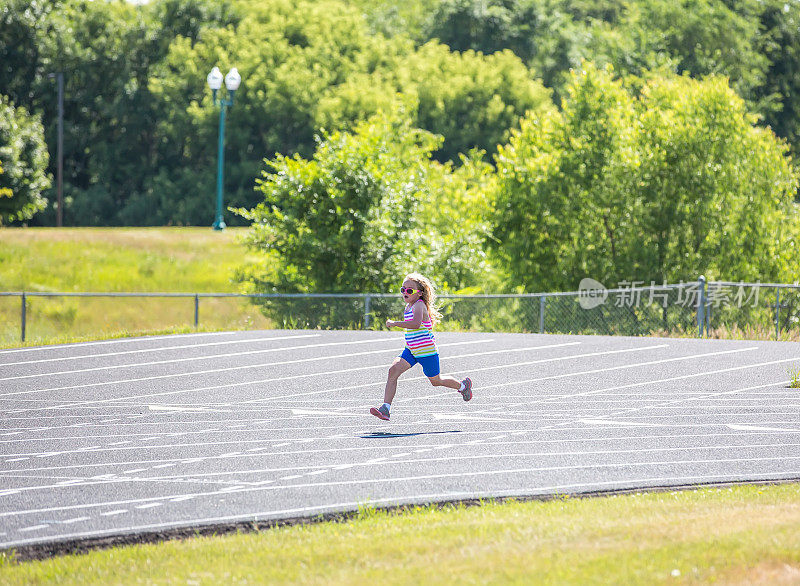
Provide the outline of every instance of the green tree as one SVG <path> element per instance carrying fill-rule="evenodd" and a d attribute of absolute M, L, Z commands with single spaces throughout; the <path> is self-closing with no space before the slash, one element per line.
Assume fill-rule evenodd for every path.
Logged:
<path fill-rule="evenodd" d="M 11 189 L 3 187 L 4 188 L 0 188 L 0 198 L 5 197 L 9 198 L 13 197 L 13 193 Z M 0 175 L 4 174 L 3 173 L 2 164 L 0 164 Z"/>
<path fill-rule="evenodd" d="M 756 99 L 762 106 L 759 111 L 763 114 L 765 123 L 778 135 L 786 139 L 791 146 L 795 161 L 800 155 L 800 3 L 781 0 L 769 0 L 762 3 L 763 9 L 760 15 L 760 20 L 762 33 L 759 39 L 759 49 L 768 60 L 769 64 L 762 84 L 755 89 Z"/>
<path fill-rule="evenodd" d="M 431 13 L 422 32 L 422 40 L 436 39 L 454 51 L 476 51 L 487 55 L 506 50 L 510 50 L 533 69 L 547 87 L 560 91 L 562 78 L 571 67 L 577 67 L 586 51 L 587 37 L 586 26 L 578 23 L 581 19 L 574 16 L 564 2 L 554 2 L 550 0 L 441 0 Z"/>
<path fill-rule="evenodd" d="M 272 258 L 265 268 L 255 268 L 244 275 L 258 291 L 302 292 L 344 292 L 383 291 L 393 289 L 402 275 L 414 269 L 435 275 L 437 282 L 455 288 L 474 283 L 487 266 L 480 244 L 486 232 L 474 216 L 481 207 L 479 189 L 487 180 L 487 166 L 478 159 L 455 171 L 430 159 L 441 138 L 411 126 L 407 116 L 378 114 L 357 126 L 353 133 L 336 132 L 320 140 L 312 160 L 279 155 L 270 162 L 258 186 L 265 200 L 253 209 L 237 211 L 253 223 L 247 244 Z M 459 217 L 455 211 L 468 202 L 476 203 L 475 209 Z"/>
<path fill-rule="evenodd" d="M 34 111 L 41 102 L 39 93 L 42 76 L 47 74 L 43 70 L 42 41 L 47 36 L 50 14 L 61 7 L 61 0 L 3 0 L 0 4 L 0 89 L 15 104 Z"/>
<path fill-rule="evenodd" d="M 720 77 L 697 82 L 688 78 L 654 78 L 641 85 L 636 97 L 608 72 L 588 65 L 573 75 L 561 114 L 529 115 L 497 156 L 498 180 L 494 244 L 513 280 L 532 290 L 576 289 L 581 278 L 588 276 L 613 284 L 626 280 L 666 282 L 694 279 L 701 272 L 712 278 L 763 280 L 780 277 L 797 260 L 788 219 L 797 179 L 786 157 L 787 146 L 767 130 L 756 127 L 743 102 Z"/>
<path fill-rule="evenodd" d="M 0 96 L 0 165 L 3 169 L 3 173 L 0 177 L 0 190 L 4 194 L 0 198 L 0 225 L 15 221 L 27 220 L 46 207 L 47 201 L 41 193 L 49 186 L 50 181 L 46 171 L 49 158 L 43 136 L 43 128 L 38 116 L 31 116 L 23 107 L 14 107 L 6 96 Z"/>

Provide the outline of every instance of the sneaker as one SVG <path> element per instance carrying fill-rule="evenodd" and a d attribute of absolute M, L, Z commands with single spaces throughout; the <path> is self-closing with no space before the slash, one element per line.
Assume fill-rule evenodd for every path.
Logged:
<path fill-rule="evenodd" d="M 471 379 L 467 376 L 462 382 L 464 389 L 460 391 L 464 401 L 470 401 L 472 398 L 472 383 Z"/>
<path fill-rule="evenodd" d="M 390 419 L 390 413 L 388 409 L 383 405 L 381 407 L 376 409 L 375 407 L 370 408 L 370 413 L 380 419 L 387 421 Z"/>

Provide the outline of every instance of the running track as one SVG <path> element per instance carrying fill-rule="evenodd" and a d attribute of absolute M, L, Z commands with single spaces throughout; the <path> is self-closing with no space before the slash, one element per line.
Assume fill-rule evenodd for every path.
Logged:
<path fill-rule="evenodd" d="M 725 482 L 800 479 L 800 390 L 787 388 L 790 368 L 800 367 L 797 343 L 516 334 L 438 333 L 443 372 L 473 377 L 475 398 L 466 404 L 455 391 L 431 387 L 417 366 L 402 377 L 389 424 L 368 415 L 368 408 L 380 404 L 387 367 L 402 348 L 401 332 L 253 331 L 146 338 L 0 351 L 0 549 L 64 541 L 251 521 L 266 521 L 353 510 L 366 503 L 379 506 L 495 496 L 528 496 Z"/>

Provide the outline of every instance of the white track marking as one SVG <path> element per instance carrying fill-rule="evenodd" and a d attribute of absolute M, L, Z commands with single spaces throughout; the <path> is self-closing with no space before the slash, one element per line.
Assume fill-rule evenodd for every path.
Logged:
<path fill-rule="evenodd" d="M 144 367 L 204 360 L 209 360 L 233 357 L 312 348 L 384 342 L 389 341 L 396 341 L 395 338 L 380 338 L 382 339 L 304 345 L 298 346 L 292 346 L 206 356 L 193 357 L 119 365 L 106 366 L 66 371 L 33 374 L 0 378 L 1 381 L 17 380 L 103 371 L 128 368 Z M 387 349 L 332 356 L 325 356 L 279 362 L 272 362 L 265 364 L 252 365 L 227 369 L 204 371 L 188 374 L 202 374 L 208 372 L 216 372 L 248 368 L 290 364 L 356 356 L 361 355 L 382 353 L 391 351 L 394 349 Z M 16 393 L 7 393 L 0 396 L 4 397 L 38 391 L 23 391 Z M 465 344 L 479 342 L 463 342 Z"/>
<path fill-rule="evenodd" d="M 494 412 L 512 407 L 518 407 L 549 403 L 555 401 L 562 402 L 571 399 L 592 396 L 613 391 L 626 389 L 700 377 L 783 363 L 797 361 L 796 357 L 780 360 L 749 364 L 733 367 L 678 376 L 655 380 L 643 381 L 572 394 L 561 394 L 508 405 L 479 411 L 483 413 Z M 594 374 L 594 371 L 572 373 L 568 375 L 559 375 L 511 383 L 503 383 L 490 387 L 495 388 L 516 384 L 520 384 L 583 374 Z M 711 353 L 684 357 L 680 359 L 699 358 L 719 353 Z M 756 388 L 775 386 L 774 382 Z M 678 359 L 668 359 L 664 362 L 670 361 Z M 704 397 L 708 394 L 703 392 Z M 735 393 L 740 391 L 731 391 Z"/>
<path fill-rule="evenodd" d="M 31 360 L 11 363 L 0 363 L 0 367 L 37 364 L 38 363 L 85 359 L 92 359 L 113 356 L 117 356 L 153 352 L 161 352 L 173 350 L 214 346 L 252 343 L 269 341 L 316 337 L 320 337 L 322 334 L 305 334 L 301 335 L 279 336 L 270 337 L 207 343 L 160 347 L 126 351 L 63 357 Z"/>
<path fill-rule="evenodd" d="M 386 458 L 377 458 L 352 464 L 320 466 L 296 466 L 231 470 L 220 472 L 207 472 L 187 473 L 168 476 L 148 476 L 132 478 L 114 478 L 113 483 L 117 484 L 151 482 L 168 482 L 209 478 L 222 478 L 242 475 L 273 474 L 291 472 L 301 472 L 298 474 L 281 477 L 277 480 L 289 480 L 326 473 L 331 469 L 370 467 L 376 463 L 384 463 L 393 465 L 406 464 L 430 464 L 455 461 L 470 461 L 521 458 L 557 458 L 599 456 L 615 456 L 699 451 L 752 450 L 766 448 L 790 448 L 799 447 L 800 443 L 775 443 L 769 444 L 689 446 L 651 448 L 620 450 L 594 450 L 563 452 L 512 452 L 501 454 L 472 454 L 461 456 L 450 455 L 442 457 L 428 458 L 414 458 L 402 460 L 389 460 L 396 458 L 405 458 L 413 454 L 409 452 L 402 452 Z M 21 487 L 16 491 L 23 492 L 63 488 L 61 483 Z M 606 464 L 610 466 L 659 465 L 662 461 L 657 460 L 643 463 L 629 462 Z M 79 479 L 80 484 L 70 486 L 69 488 L 89 486 L 108 483 L 95 482 L 90 479 Z M 596 467 L 596 463 L 588 465 L 570 465 L 564 469 L 579 469 Z M 683 460 L 679 463 L 694 463 L 696 460 Z M 433 450 L 416 450 L 414 453 L 431 451 Z M 714 461 L 739 461 L 738 459 Z M 507 445 L 513 442 L 502 442 Z M 244 483 L 251 486 L 255 483 Z M 235 483 L 242 483 L 241 479 Z M 676 462 L 663 462 L 671 464 Z"/>
<path fill-rule="evenodd" d="M 717 399 L 725 396 L 729 396 L 748 391 L 788 384 L 789 380 L 783 380 L 770 383 L 725 391 L 713 393 L 706 393 L 700 396 L 685 397 L 662 402 L 662 403 L 637 407 L 628 409 L 618 410 L 613 413 L 608 415 L 610 417 L 625 416 L 646 410 L 663 408 L 679 403 L 683 403 L 713 399 Z M 758 415 L 772 415 L 777 413 L 761 412 Z M 730 416 L 738 415 L 729 413 L 727 414 L 719 414 L 717 415 Z M 680 415 L 673 415 L 669 417 L 675 417 Z M 792 415 L 794 413 L 786 413 Z"/>
<path fill-rule="evenodd" d="M 650 366 L 686 360 L 691 360 L 736 353 L 757 350 L 757 346 L 739 349 L 699 354 L 695 354 L 652 361 L 584 371 L 578 371 L 519 381 L 501 383 L 482 387 L 485 390 L 508 386 L 531 383 L 583 375 L 599 374 L 612 371 Z M 586 396 L 614 390 L 681 379 L 694 377 L 699 375 L 684 375 L 686 376 L 620 386 L 574 394 L 563 394 L 547 398 L 547 400 L 562 400 L 568 398 Z M 727 369 L 706 372 L 701 374 L 713 374 L 772 363 L 773 362 L 749 365 Z M 520 403 L 512 406 L 519 406 L 527 403 Z"/>
<path fill-rule="evenodd" d="M 643 426 L 650 427 L 653 425 L 646 423 L 637 422 L 621 421 L 617 421 L 601 419 L 579 419 L 578 422 L 590 425 L 598 425 L 621 426 Z"/>
<path fill-rule="evenodd" d="M 130 396 L 45 406 L 13 410 L 17 413 L 62 409 L 91 406 L 146 398 L 229 388 L 319 376 L 354 372 L 379 368 L 386 368 L 385 363 L 371 366 L 350 368 L 341 370 L 318 372 L 220 385 Z M 192 375 L 218 371 L 204 371 L 200 372 L 168 375 L 127 380 L 106 382 L 21 392 L 23 393 L 34 393 L 119 384 L 142 381 Z M 328 389 L 300 394 L 307 395 L 323 393 L 338 392 L 342 390 L 373 386 L 385 382 L 381 381 L 348 387 L 338 387 L 334 389 Z M 285 395 L 280 397 L 266 398 L 238 403 L 239 405 L 266 401 L 272 399 L 285 399 L 294 395 Z M 584 355 L 574 355 L 555 359 L 547 359 L 547 361 L 562 360 L 582 357 Z M 484 343 L 492 339 L 475 342 L 454 343 L 450 345 L 457 345 L 477 343 Z M 473 354 L 450 356 L 451 360 L 473 355 Z M 421 380 L 427 377 L 404 378 L 405 381 Z M 252 368 L 252 366 L 246 366 L 220 370 L 237 370 L 245 368 Z M 546 349 L 563 345 L 560 344 L 547 346 Z M 483 369 L 472 369 L 477 372 Z M 518 364 L 511 364 L 506 366 L 515 366 Z M 303 362 L 299 360 L 290 363 Z M 487 370 L 495 368 L 490 366 Z M 282 363 L 272 363 L 271 365 Z M 631 349 L 635 351 L 640 349 Z M 621 351 L 612 351 L 616 353 Z M 261 367 L 264 365 L 255 365 Z"/>
<path fill-rule="evenodd" d="M 66 520 L 62 521 L 59 522 L 62 524 L 66 524 L 64 525 L 72 524 L 78 522 L 87 521 L 91 519 L 90 517 L 84 517 L 79 517 Z"/>
<path fill-rule="evenodd" d="M 551 362 L 556 362 L 574 359 L 629 352 L 667 347 L 667 345 L 658 345 L 638 348 L 570 355 L 533 361 L 520 362 L 482 368 L 469 368 L 470 374 L 501 368 L 507 368 Z M 378 381 L 347 387 L 339 387 L 332 389 L 291 394 L 274 397 L 265 397 L 253 400 L 236 403 L 236 405 L 261 404 L 268 401 L 281 400 L 305 396 L 321 394 L 337 391 L 372 387 L 385 384 L 385 379 Z M 481 352 L 473 354 L 465 354 L 447 357 L 448 362 L 469 357 L 482 356 L 491 352 Z M 403 377 L 402 382 L 413 382 L 427 380 L 426 376 L 418 376 L 414 377 Z M 415 401 L 426 397 L 409 397 L 397 399 L 396 402 Z M 575 345 L 572 343 L 567 343 L 539 347 L 544 349 Z M 430 397 L 452 396 L 454 391 L 434 394 Z M 536 347 L 532 347 L 527 350 L 539 349 Z M 496 352 L 501 353 L 506 351 L 502 350 Z M 226 404 L 230 406 L 235 404 Z"/>
<path fill-rule="evenodd" d="M 242 334 L 238 331 L 232 331 L 228 332 L 215 332 L 203 333 L 181 334 L 173 334 L 161 336 L 154 336 L 130 338 L 124 338 L 91 342 L 82 342 L 69 344 L 51 345 L 24 348 L 0 350 L 0 356 L 11 353 L 39 351 L 46 351 L 77 348 L 100 345 L 131 343 L 152 341 L 152 340 L 175 339 L 186 337 L 215 336 L 225 336 Z"/>
<path fill-rule="evenodd" d="M 379 350 L 379 351 L 302 359 L 284 362 L 277 362 L 184 373 L 180 373 L 104 382 L 24 391 L 2 395 L 0 397 L 15 395 L 68 390 L 148 381 L 233 371 L 282 365 L 350 357 L 359 357 L 366 354 L 392 352 L 397 350 Z M 128 400 L 170 395 L 188 392 L 193 392 L 272 382 L 341 373 L 347 373 L 378 368 L 386 368 L 384 364 L 371 366 L 350 368 L 334 371 L 319 372 L 297 375 L 207 387 L 182 390 L 100 400 L 78 402 L 47 407 L 20 409 L 15 412 L 25 412 L 49 409 L 58 409 Z M 493 339 L 472 341 L 447 344 L 451 346 L 484 343 Z"/>
<path fill-rule="evenodd" d="M 769 431 L 792 432 L 800 432 L 800 428 L 792 428 L 788 429 L 786 428 L 764 427 L 755 425 L 743 424 L 727 424 L 725 425 L 731 429 L 743 431 Z"/>
<path fill-rule="evenodd" d="M 671 477 L 643 477 L 621 480 L 585 483 L 560 484 L 544 486 L 522 491 L 464 492 L 455 491 L 440 493 L 429 493 L 425 494 L 411 493 L 382 498 L 369 499 L 371 504 L 408 504 L 480 498 L 526 496 L 537 494 L 543 495 L 571 490 L 602 487 L 611 487 L 615 489 L 630 490 L 630 487 L 644 486 L 643 491 L 649 485 L 659 486 L 682 483 L 721 482 L 731 479 L 737 480 L 741 475 L 723 474 Z M 227 516 L 198 518 L 173 522 L 128 526 L 110 530 L 96 531 L 59 535 L 60 539 L 73 539 L 123 533 L 148 531 L 196 525 L 205 525 L 246 520 L 255 522 L 278 518 L 301 515 L 313 516 L 329 510 L 353 510 L 364 505 L 363 501 L 349 501 L 331 504 L 283 509 L 274 509 Z M 779 480 L 787 478 L 786 472 L 766 472 L 753 477 L 749 480 Z M 1 548 L 16 547 L 37 542 L 37 539 L 24 539 L 0 543 Z"/>
<path fill-rule="evenodd" d="M 453 473 L 427 474 L 399 477 L 371 478 L 362 478 L 338 481 L 312 482 L 273 486 L 243 487 L 235 493 L 255 493 L 281 491 L 296 489 L 377 484 L 389 484 L 451 478 L 471 478 L 501 475 L 513 475 L 570 470 L 604 469 L 691 464 L 750 463 L 755 462 L 800 461 L 800 455 L 795 456 L 778 456 L 755 458 L 731 458 L 624 463 L 599 463 L 575 466 L 543 466 L 476 471 L 461 471 Z M 154 507 L 156 502 L 187 495 L 172 494 L 114 501 L 109 501 L 33 509 L 0 512 L 0 518 L 65 511 L 92 509 L 100 507 L 140 504 L 137 509 L 148 503 Z M 222 489 L 205 492 L 192 493 L 192 496 L 208 498 L 228 494 L 229 490 Z M 784 471 L 785 475 L 800 476 L 800 464 L 795 471 Z M 382 461 L 386 459 L 381 458 L 373 461 Z M 627 482 L 623 479 L 618 482 Z"/>
<path fill-rule="evenodd" d="M 101 516 L 115 516 L 121 514 L 123 514 L 129 512 L 127 509 L 116 509 L 118 510 L 107 511 L 109 512 L 100 513 Z"/>
<path fill-rule="evenodd" d="M 38 524 L 40 525 L 31 526 L 23 528 L 18 530 L 20 533 L 25 532 L 38 530 L 46 528 L 50 527 L 49 526 L 49 524 Z"/>
<path fill-rule="evenodd" d="M 619 436 L 533 440 L 494 441 L 484 445 L 491 446 L 519 446 L 523 445 L 572 444 L 604 443 L 637 440 L 655 441 L 677 439 L 673 433 L 669 435 Z M 109 462 L 79 465 L 54 466 L 21 470 L 18 472 L 59 471 L 97 467 L 104 469 L 111 467 L 122 467 L 145 464 L 149 465 L 161 463 L 166 460 L 145 460 L 143 461 Z M 631 453 L 713 449 L 745 449 L 750 448 L 791 446 L 798 445 L 784 442 L 776 444 L 756 444 L 716 446 L 700 445 L 681 447 L 638 448 Z M 360 446 L 358 447 L 312 449 L 249 455 L 264 457 L 299 455 L 303 456 L 347 452 L 373 452 L 374 446 Z M 797 432 L 786 430 L 765 432 L 748 429 L 738 433 L 683 434 L 679 437 L 686 439 L 691 438 L 707 439 L 724 437 L 737 438 L 745 436 L 772 436 L 793 435 Z M 423 453 L 445 448 L 450 449 L 460 447 L 452 444 L 417 444 L 418 449 L 414 453 Z M 188 464 L 216 458 L 214 455 L 202 458 L 178 459 L 169 462 Z M 126 470 L 120 474 L 134 474 L 149 470 L 153 466 Z M 517 436 L 538 433 L 535 431 L 508 431 L 507 436 Z M 625 453 L 627 450 L 595 450 L 582 453 Z M 358 463 L 330 466 L 334 469 L 348 469 L 358 466 Z M 77 479 L 68 482 L 84 483 L 85 479 Z M 561 455 L 561 452 L 541 452 L 545 454 Z M 406 446 L 392 446 L 391 449 L 404 449 Z M 18 494 L 19 490 L 13 490 L 8 494 Z M 582 452 L 569 452 L 574 455 Z M 488 431 L 480 433 L 493 433 Z M 330 438 L 318 438 L 324 440 Z"/>

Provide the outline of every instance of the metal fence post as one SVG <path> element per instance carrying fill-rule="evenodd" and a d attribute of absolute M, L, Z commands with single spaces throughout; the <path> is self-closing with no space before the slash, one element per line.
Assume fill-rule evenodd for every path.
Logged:
<path fill-rule="evenodd" d="M 776 293 L 775 316 L 776 338 L 777 341 L 779 339 L 780 325 L 779 319 L 780 303 L 780 288 L 776 286 Z"/>
<path fill-rule="evenodd" d="M 541 334 L 545 333 L 545 313 L 546 295 L 542 295 L 539 297 L 540 301 L 539 326 L 539 333 Z"/>
<path fill-rule="evenodd" d="M 26 295 L 24 291 L 21 298 L 22 299 L 21 308 L 21 341 L 25 343 L 26 337 Z"/>
<path fill-rule="evenodd" d="M 199 295 L 195 294 L 194 299 L 194 325 L 195 329 L 197 329 L 199 324 Z"/>
<path fill-rule="evenodd" d="M 369 329 L 371 320 L 370 319 L 370 306 L 371 298 L 369 294 L 365 294 L 364 303 L 364 329 Z"/>
<path fill-rule="evenodd" d="M 706 279 L 702 274 L 698 280 L 699 284 L 699 288 L 697 312 L 697 318 L 699 330 L 699 337 L 704 337 L 705 313 L 705 299 Z"/>

